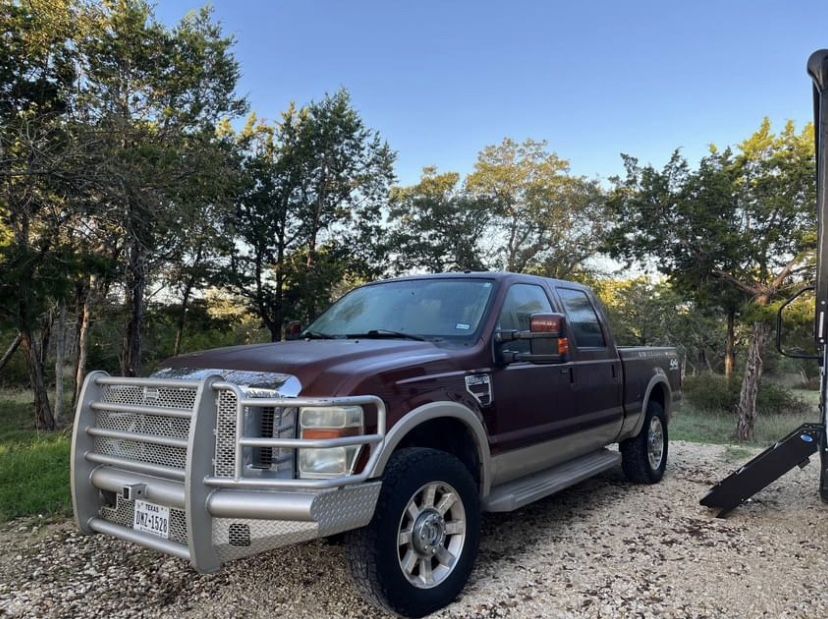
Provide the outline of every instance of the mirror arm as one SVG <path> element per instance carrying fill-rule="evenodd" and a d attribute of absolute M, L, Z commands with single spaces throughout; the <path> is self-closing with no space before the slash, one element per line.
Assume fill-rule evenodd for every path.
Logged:
<path fill-rule="evenodd" d="M 561 355 L 553 354 L 542 354 L 520 353 L 513 353 L 515 361 L 525 361 L 533 363 L 558 363 L 563 361 L 563 357 Z"/>
<path fill-rule="evenodd" d="M 510 341 L 523 340 L 548 339 L 558 339 L 562 336 L 556 333 L 523 331 L 511 330 L 509 331 L 499 331 L 496 333 L 495 340 L 497 343 L 501 343 Z"/>

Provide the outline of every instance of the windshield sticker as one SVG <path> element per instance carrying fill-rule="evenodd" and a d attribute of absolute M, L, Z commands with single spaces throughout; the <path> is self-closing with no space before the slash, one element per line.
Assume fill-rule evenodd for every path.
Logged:
<path fill-rule="evenodd" d="M 455 329 L 460 330 L 468 330 L 470 329 L 470 325 L 465 323 L 457 323 L 455 327 Z"/>

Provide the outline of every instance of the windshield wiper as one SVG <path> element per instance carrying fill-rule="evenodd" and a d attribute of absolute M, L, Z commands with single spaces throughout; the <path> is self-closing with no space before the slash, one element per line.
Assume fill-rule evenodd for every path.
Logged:
<path fill-rule="evenodd" d="M 428 338 L 417 335 L 385 329 L 373 329 L 363 333 L 346 334 L 348 338 L 396 338 L 413 340 L 418 341 L 429 341 Z"/>
<path fill-rule="evenodd" d="M 300 338 L 305 339 L 335 339 L 333 335 L 328 334 L 316 331 L 304 331 L 300 336 Z"/>

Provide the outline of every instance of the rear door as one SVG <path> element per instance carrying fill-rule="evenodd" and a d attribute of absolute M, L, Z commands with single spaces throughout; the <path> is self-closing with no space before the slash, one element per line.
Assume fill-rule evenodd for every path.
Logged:
<path fill-rule="evenodd" d="M 572 386 L 577 412 L 577 423 L 573 431 L 578 432 L 589 431 L 596 439 L 588 441 L 592 447 L 597 447 L 614 441 L 623 423 L 623 398 L 622 371 L 620 359 L 606 327 L 606 323 L 597 303 L 592 294 L 581 288 L 560 285 L 555 288 L 567 318 L 567 328 L 574 359 L 572 363 Z"/>
<path fill-rule="evenodd" d="M 566 434 L 576 414 L 569 368 L 571 364 L 534 364 L 527 362 L 516 362 L 503 366 L 495 367 L 493 373 L 493 413 L 489 426 L 493 452 L 501 452 L 534 445 Z M 531 314 L 556 311 L 546 288 L 540 285 L 524 283 L 514 283 L 508 290 L 500 311 L 496 330 L 528 330 Z M 529 352 L 529 342 L 524 340 L 497 344 L 503 351 L 520 352 Z"/>

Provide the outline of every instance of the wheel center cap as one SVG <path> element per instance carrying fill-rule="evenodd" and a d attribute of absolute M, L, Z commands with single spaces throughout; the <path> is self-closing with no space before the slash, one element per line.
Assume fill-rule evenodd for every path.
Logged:
<path fill-rule="evenodd" d="M 419 514 L 415 521 L 412 532 L 412 542 L 416 551 L 421 554 L 429 556 L 434 555 L 445 539 L 445 519 L 435 510 L 428 509 Z"/>

